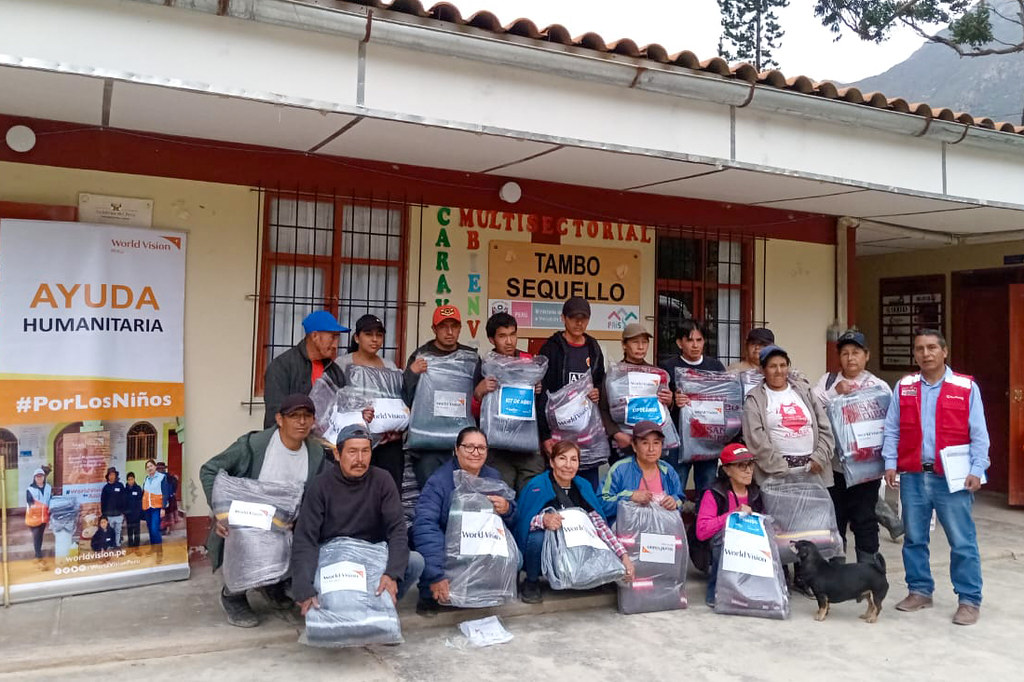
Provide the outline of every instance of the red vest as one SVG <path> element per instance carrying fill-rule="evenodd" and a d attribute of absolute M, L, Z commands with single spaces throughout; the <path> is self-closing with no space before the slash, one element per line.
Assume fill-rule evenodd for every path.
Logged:
<path fill-rule="evenodd" d="M 936 405 L 935 419 L 935 471 L 941 475 L 942 467 L 940 453 L 943 448 L 950 446 L 970 444 L 969 412 L 973 380 L 970 376 L 953 373 L 943 381 Z M 921 421 L 921 374 L 914 374 L 903 378 L 897 386 L 900 414 L 900 426 L 898 446 L 898 471 L 913 473 L 922 471 L 922 449 L 923 435 Z"/>

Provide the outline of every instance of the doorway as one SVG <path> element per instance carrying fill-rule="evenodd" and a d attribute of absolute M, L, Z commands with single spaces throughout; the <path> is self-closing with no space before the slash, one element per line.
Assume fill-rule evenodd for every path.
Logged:
<path fill-rule="evenodd" d="M 1013 389 L 1024 392 L 1024 363 L 1017 348 L 1024 329 L 1024 296 L 1017 287 L 1024 285 L 1024 267 L 952 272 L 952 303 L 951 365 L 956 371 L 971 375 L 976 379 L 981 392 L 990 439 L 990 467 L 988 473 L 988 489 L 1007 493 L 1010 504 L 1024 505 L 1024 470 L 1022 466 L 1022 435 L 1024 428 L 1021 405 Z"/>

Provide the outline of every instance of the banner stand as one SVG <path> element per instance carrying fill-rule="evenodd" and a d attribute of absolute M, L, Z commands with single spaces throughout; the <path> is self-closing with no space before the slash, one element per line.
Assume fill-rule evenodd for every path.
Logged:
<path fill-rule="evenodd" d="M 6 503 L 0 504 L 0 537 L 2 537 L 2 555 L 0 555 L 0 561 L 2 561 L 3 583 L 3 604 L 6 609 L 10 606 L 10 578 L 8 560 L 7 512 Z M 6 501 L 6 455 L 0 453 L 0 500 Z"/>

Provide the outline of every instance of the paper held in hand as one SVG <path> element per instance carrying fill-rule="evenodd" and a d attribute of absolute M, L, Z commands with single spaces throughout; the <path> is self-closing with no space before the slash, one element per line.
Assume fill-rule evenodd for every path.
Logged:
<path fill-rule="evenodd" d="M 965 479 L 970 473 L 970 444 L 944 447 L 940 452 L 943 470 L 950 493 L 959 492 L 965 488 Z M 984 473 L 981 478 L 981 483 L 986 485 L 987 479 Z"/>

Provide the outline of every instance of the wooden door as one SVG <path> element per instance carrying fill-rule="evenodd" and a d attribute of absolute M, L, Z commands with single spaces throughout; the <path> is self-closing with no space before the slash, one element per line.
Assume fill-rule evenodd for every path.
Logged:
<path fill-rule="evenodd" d="M 1008 500 L 1011 505 L 1024 506 L 1024 341 L 1024 284 L 1010 284 L 1009 289 L 1009 328 L 1008 345 L 1010 350 L 1009 365 L 1009 427 L 1008 450 Z"/>

